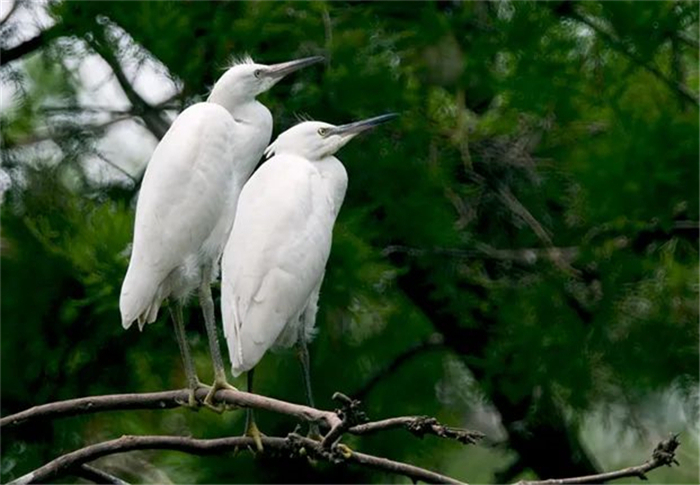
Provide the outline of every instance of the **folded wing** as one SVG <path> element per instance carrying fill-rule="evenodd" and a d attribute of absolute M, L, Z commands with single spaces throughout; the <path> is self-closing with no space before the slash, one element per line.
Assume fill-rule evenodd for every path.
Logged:
<path fill-rule="evenodd" d="M 287 323 L 300 317 L 321 278 L 330 252 L 335 211 L 319 171 L 305 159 L 291 155 L 277 155 L 261 166 L 244 187 L 239 200 L 236 220 L 222 258 L 222 308 L 224 328 L 232 363 L 233 375 L 237 375 L 252 368 L 269 348 L 273 346 Z"/>
<path fill-rule="evenodd" d="M 171 289 L 162 287 L 166 278 L 189 258 L 198 258 L 197 253 L 221 216 L 232 179 L 235 121 L 225 108 L 212 103 L 198 103 L 188 108 L 180 114 L 155 150 L 145 173 L 137 206 L 131 260 L 121 291 L 120 304 L 123 325 L 126 329 L 137 319 L 141 325 L 155 320 L 159 305 Z"/>

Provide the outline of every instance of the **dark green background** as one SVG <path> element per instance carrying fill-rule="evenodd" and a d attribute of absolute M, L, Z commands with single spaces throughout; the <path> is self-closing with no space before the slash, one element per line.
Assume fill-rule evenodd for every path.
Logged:
<path fill-rule="evenodd" d="M 420 440 L 400 431 L 345 441 L 355 449 L 417 464 L 472 482 L 515 481 L 522 478 L 568 476 L 639 463 L 667 432 L 681 432 L 681 468 L 653 471 L 652 481 L 698 483 L 698 106 L 697 2 L 375 2 L 52 2 L 54 22 L 34 50 L 1 68 L 3 83 L 13 83 L 18 95 L 2 116 L 3 167 L 13 178 L 2 209 L 2 415 L 40 403 L 94 394 L 161 390 L 182 387 L 184 376 L 167 311 L 142 333 L 121 329 L 117 297 L 128 259 L 122 253 L 131 239 L 136 185 L 127 182 L 95 183 L 86 173 L 86 161 L 104 130 L 91 128 L 77 109 L 60 117 L 43 109 L 47 104 L 75 107 L 80 88 L 64 57 L 91 51 L 129 61 L 155 56 L 181 84 L 183 94 L 172 102 L 180 108 L 202 98 L 232 54 L 250 53 L 258 62 L 272 63 L 309 55 L 325 54 L 328 64 L 303 70 L 260 97 L 275 116 L 275 135 L 295 123 L 298 114 L 338 124 L 394 110 L 401 118 L 353 141 L 338 154 L 349 172 L 349 191 L 334 232 L 334 245 L 321 295 L 317 337 L 310 348 L 317 405 L 332 409 L 332 392 L 362 393 L 366 412 L 374 419 L 407 414 L 431 414 L 448 424 L 486 431 L 488 444 L 472 448 L 430 437 Z M 233 436 L 243 432 L 243 412 L 194 413 L 184 410 L 112 413 L 60 420 L 2 433 L 1 480 L 6 481 L 81 445 L 128 434 L 190 434 L 197 437 Z M 102 467 L 134 482 L 368 482 L 407 481 L 366 470 L 252 456 L 195 457 L 173 452 L 142 452 L 102 459 Z M 300 371 L 291 353 L 266 356 L 256 370 L 257 393 L 303 403 Z M 187 327 L 201 378 L 207 382 L 212 376 L 201 314 L 193 304 Z M 259 413 L 259 425 L 267 435 L 285 435 L 297 424 L 287 417 Z M 50 160 L 30 142 L 48 127 L 60 157 Z M 8 21 L 2 47 L 6 50 L 26 39 Z M 445 345 L 421 344 L 437 334 Z M 134 113 L 153 120 L 158 109 Z M 393 365 L 396 358 L 413 348 L 420 349 Z"/>

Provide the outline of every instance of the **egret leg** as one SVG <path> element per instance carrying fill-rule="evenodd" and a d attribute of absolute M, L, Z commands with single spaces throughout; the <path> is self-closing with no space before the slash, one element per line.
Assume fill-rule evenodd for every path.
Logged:
<path fill-rule="evenodd" d="M 308 403 L 310 407 L 315 408 L 315 406 L 311 384 L 310 371 L 310 361 L 308 349 L 305 339 L 303 337 L 299 339 L 298 348 L 298 355 L 301 365 L 304 384 Z M 318 425 L 312 422 L 309 426 L 309 431 L 308 436 L 313 439 L 321 440 L 322 437 Z"/>
<path fill-rule="evenodd" d="M 203 313 L 206 327 L 211 354 L 214 366 L 215 379 L 210 390 L 204 400 L 204 405 L 219 413 L 226 409 L 225 407 L 218 407 L 213 404 L 213 398 L 216 392 L 221 389 L 226 389 L 237 390 L 234 386 L 230 385 L 227 381 L 219 345 L 215 320 L 214 304 L 210 286 L 210 282 L 209 271 L 205 271 L 203 280 L 199 290 L 199 298 Z"/>
<path fill-rule="evenodd" d="M 180 350 L 186 374 L 188 387 L 189 391 L 188 402 L 182 404 L 196 410 L 198 406 L 195 394 L 197 389 L 202 385 L 197 376 L 193 361 L 190 352 L 189 345 L 186 340 L 183 320 L 182 307 L 179 303 L 176 303 L 170 307 L 170 311 L 174 324 L 176 337 Z"/>
<path fill-rule="evenodd" d="M 252 437 L 259 452 L 263 452 L 263 447 L 261 439 L 262 435 L 257 426 L 255 420 L 253 408 L 247 408 L 246 419 L 245 436 Z M 254 368 L 247 372 L 247 392 L 252 393 L 253 389 Z"/>

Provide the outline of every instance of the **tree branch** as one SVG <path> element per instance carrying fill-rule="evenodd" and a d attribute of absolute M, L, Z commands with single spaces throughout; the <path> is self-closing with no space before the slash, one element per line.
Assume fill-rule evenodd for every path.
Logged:
<path fill-rule="evenodd" d="M 483 435 L 479 432 L 446 427 L 432 418 L 421 416 L 408 416 L 363 423 L 366 419 L 359 410 L 359 401 L 354 400 L 355 405 L 352 411 L 348 410 L 344 399 L 350 399 L 338 392 L 333 396 L 344 403 L 344 407 L 336 412 L 321 410 L 260 395 L 239 391 L 221 390 L 214 396 L 217 401 L 231 405 L 265 410 L 294 417 L 307 422 L 314 422 L 332 430 L 345 422 L 336 438 L 347 432 L 354 435 L 365 435 L 388 429 L 404 428 L 419 436 L 429 434 L 459 441 L 463 443 L 473 443 Z M 0 421 L 0 429 L 15 428 L 39 420 L 53 419 L 109 411 L 144 410 L 150 409 L 161 410 L 181 407 L 180 403 L 187 401 L 188 389 L 149 393 L 120 394 L 86 397 L 38 405 L 21 412 L 3 417 Z M 203 388 L 197 391 L 196 398 L 202 400 L 207 395 L 207 389 Z"/>
<path fill-rule="evenodd" d="M 157 108 L 151 105 L 140 96 L 132 86 L 123 70 L 115 52 L 113 51 L 104 27 L 96 26 L 94 33 L 94 38 L 88 42 L 94 51 L 102 57 L 111 68 L 119 84 L 133 107 L 133 111 L 142 118 L 146 126 L 159 141 L 163 137 L 169 128 L 170 124 L 161 114 Z"/>
<path fill-rule="evenodd" d="M 604 483 L 611 480 L 629 477 L 637 477 L 643 480 L 647 480 L 646 473 L 657 468 L 664 466 L 671 466 L 678 463 L 675 457 L 675 451 L 680 444 L 677 434 L 657 444 L 652 454 L 652 457 L 641 465 L 630 467 L 615 471 L 579 477 L 560 479 L 553 479 L 538 481 L 520 481 L 517 485 L 564 485 L 587 484 Z"/>
<path fill-rule="evenodd" d="M 170 409 L 180 407 L 180 402 L 187 402 L 188 390 L 183 389 L 151 393 L 118 394 L 87 397 L 68 400 L 39 405 L 18 413 L 0 419 L 0 429 L 16 427 L 38 419 L 50 419 L 109 411 L 116 411 L 146 409 Z M 232 405 L 266 410 L 295 417 L 302 420 L 322 424 L 330 428 L 339 423 L 340 419 L 334 412 L 324 411 L 263 396 L 240 391 L 220 390 L 215 397 L 218 401 Z M 197 399 L 203 400 L 207 393 L 207 389 L 201 387 L 196 394 Z"/>
<path fill-rule="evenodd" d="M 249 437 L 233 437 L 213 439 L 199 439 L 177 436 L 124 436 L 117 439 L 88 446 L 61 456 L 10 483 L 14 485 L 21 485 L 37 482 L 50 482 L 68 474 L 76 467 L 101 457 L 129 451 L 151 449 L 172 450 L 199 455 L 208 455 L 255 445 L 254 439 Z M 336 447 L 330 451 L 326 451 L 319 442 L 291 433 L 287 438 L 275 437 L 261 437 L 265 452 L 278 451 L 293 452 L 301 457 L 305 455 L 335 463 L 347 463 L 364 466 L 388 473 L 403 475 L 414 481 L 420 480 L 429 483 L 442 483 L 457 484 L 464 483 L 446 476 L 414 466 L 380 457 L 354 452 L 344 454 Z"/>
<path fill-rule="evenodd" d="M 368 434 L 391 429 L 405 429 L 409 431 L 420 438 L 427 434 L 449 439 L 453 439 L 464 444 L 475 444 L 485 436 L 480 432 L 456 428 L 448 427 L 441 424 L 434 418 L 426 416 L 408 416 L 406 417 L 398 417 L 357 425 L 349 429 L 350 434 L 361 435 Z"/>
<path fill-rule="evenodd" d="M 9 484 L 16 485 L 52 481 L 69 474 L 79 474 L 84 477 L 85 470 L 94 471 L 103 478 L 116 478 L 90 467 L 85 467 L 86 463 L 101 457 L 130 451 L 150 449 L 171 450 L 200 455 L 209 455 L 254 445 L 254 439 L 249 437 L 233 437 L 213 439 L 199 439 L 177 436 L 123 436 L 120 438 L 88 446 L 61 456 L 37 469 L 18 478 Z M 456 484 L 465 483 L 422 468 L 376 456 L 350 451 L 335 445 L 329 450 L 324 447 L 322 443 L 291 432 L 286 438 L 276 437 L 262 437 L 264 452 L 268 454 L 277 451 L 290 452 L 299 457 L 306 456 L 327 461 L 335 464 L 346 463 L 369 467 L 384 472 L 406 476 L 415 482 L 419 480 L 429 483 L 443 483 Z M 662 466 L 671 466 L 678 463 L 675 457 L 675 451 L 679 445 L 678 436 L 673 436 L 655 446 L 651 459 L 641 465 L 610 472 L 578 477 L 537 481 L 520 481 L 517 485 L 566 485 L 598 483 L 629 477 L 636 477 L 646 480 L 646 473 Z M 124 484 L 117 479 L 113 483 Z"/>
<path fill-rule="evenodd" d="M 82 465 L 73 469 L 71 473 L 75 475 L 98 484 L 125 485 L 129 485 L 127 482 L 102 470 L 86 464 L 82 464 Z"/>

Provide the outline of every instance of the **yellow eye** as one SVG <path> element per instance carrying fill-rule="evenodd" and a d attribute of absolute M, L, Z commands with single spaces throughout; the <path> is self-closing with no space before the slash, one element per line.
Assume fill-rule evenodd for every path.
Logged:
<path fill-rule="evenodd" d="M 319 135 L 324 136 L 327 134 L 327 128 L 319 128 L 318 133 Z"/>

